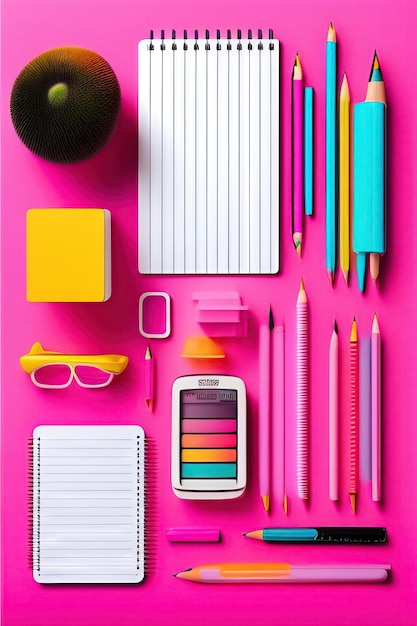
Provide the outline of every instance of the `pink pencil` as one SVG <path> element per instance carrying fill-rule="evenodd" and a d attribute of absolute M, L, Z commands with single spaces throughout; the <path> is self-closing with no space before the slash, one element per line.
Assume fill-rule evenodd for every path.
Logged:
<path fill-rule="evenodd" d="M 259 481 L 260 493 L 265 510 L 267 513 L 269 509 L 270 491 L 270 350 L 271 330 L 273 326 L 272 312 L 270 309 L 269 320 L 269 325 L 264 323 L 260 328 L 260 351 L 259 355 L 260 365 L 259 400 Z"/>
<path fill-rule="evenodd" d="M 371 342 L 372 346 L 371 361 L 371 376 L 372 418 L 372 501 L 381 501 L 381 342 L 379 324 L 375 313 L 372 326 L 372 337 Z"/>
<path fill-rule="evenodd" d="M 146 350 L 145 357 L 145 399 L 148 407 L 151 411 L 154 397 L 154 370 L 153 359 L 151 351 L 148 345 Z"/>
<path fill-rule="evenodd" d="M 294 66 L 292 80 L 292 144 L 293 166 L 293 242 L 298 255 L 301 257 L 301 253 L 303 233 L 303 115 L 303 75 L 300 60 L 297 52 Z"/>
<path fill-rule="evenodd" d="M 308 467 L 309 457 L 308 390 L 308 310 L 306 294 L 302 280 L 296 306 L 296 324 L 297 346 L 296 364 L 297 374 L 296 392 L 297 420 L 297 489 L 299 498 L 306 500 L 309 498 L 309 486 Z"/>
<path fill-rule="evenodd" d="M 284 355 L 284 326 L 276 326 L 273 330 L 273 357 L 272 361 L 273 365 L 273 384 L 272 382 L 273 396 L 272 404 L 273 408 L 273 449 L 274 471 L 274 478 L 276 481 L 276 489 L 279 499 L 282 500 L 284 512 L 288 513 L 288 505 L 285 488 L 285 378 Z"/>
<path fill-rule="evenodd" d="M 339 500 L 338 487 L 338 335 L 336 321 L 330 342 L 329 355 L 329 494 L 330 500 L 335 501 Z"/>

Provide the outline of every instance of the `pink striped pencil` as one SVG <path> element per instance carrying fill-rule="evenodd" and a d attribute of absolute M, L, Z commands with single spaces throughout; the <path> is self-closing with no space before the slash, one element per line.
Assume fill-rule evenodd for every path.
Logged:
<path fill-rule="evenodd" d="M 296 310 L 296 327 L 297 345 L 296 362 L 297 376 L 296 389 L 297 395 L 296 399 L 297 419 L 297 485 L 298 497 L 304 500 L 308 500 L 309 496 L 309 478 L 308 474 L 309 452 L 308 375 L 308 312 L 307 297 L 302 279 L 297 299 Z"/>
<path fill-rule="evenodd" d="M 372 412 L 372 494 L 372 501 L 381 501 L 381 340 L 378 320 L 376 314 L 373 319 L 371 345 L 372 345 L 371 358 L 371 380 Z"/>
<path fill-rule="evenodd" d="M 330 500 L 335 501 L 339 500 L 338 487 L 338 475 L 339 471 L 338 464 L 338 336 L 337 325 L 335 321 L 333 333 L 330 340 L 329 357 L 329 494 Z"/>
<path fill-rule="evenodd" d="M 357 325 L 355 318 L 354 318 L 351 331 L 350 340 L 350 464 L 349 493 L 352 509 L 356 513 L 356 500 L 358 480 L 358 430 L 359 408 L 359 357 L 358 348 Z"/>
<path fill-rule="evenodd" d="M 304 114 L 303 109 L 303 99 L 304 95 L 303 84 L 303 76 L 302 69 L 299 57 L 297 52 L 295 60 L 292 79 L 292 150 L 293 184 L 293 241 L 297 254 L 301 257 L 302 242 L 303 234 L 303 118 Z"/>

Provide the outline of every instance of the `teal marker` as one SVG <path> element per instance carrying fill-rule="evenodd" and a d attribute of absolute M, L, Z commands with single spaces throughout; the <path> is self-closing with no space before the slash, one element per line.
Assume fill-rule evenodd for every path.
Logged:
<path fill-rule="evenodd" d="M 354 105 L 353 132 L 354 153 L 353 186 L 354 197 L 353 208 L 353 249 L 357 256 L 357 267 L 358 285 L 361 292 L 365 290 L 366 259 L 369 253 L 371 277 L 376 281 L 379 274 L 379 258 L 386 250 L 385 216 L 386 202 L 386 106 L 385 89 L 381 71 L 377 57 L 375 53 L 365 101 Z"/>

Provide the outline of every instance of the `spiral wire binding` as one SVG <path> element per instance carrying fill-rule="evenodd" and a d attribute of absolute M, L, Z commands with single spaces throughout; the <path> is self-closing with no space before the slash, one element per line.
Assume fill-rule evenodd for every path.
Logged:
<path fill-rule="evenodd" d="M 40 461 L 40 439 L 29 438 L 28 445 L 29 462 L 28 483 L 28 498 L 29 502 L 28 513 L 28 566 L 34 571 L 40 571 Z M 35 491 L 34 484 L 38 485 Z M 35 456 L 35 445 L 37 447 Z"/>
<path fill-rule="evenodd" d="M 183 49 L 188 51 L 189 47 L 195 50 L 199 50 L 200 46 L 199 41 L 201 41 L 198 30 L 194 30 L 194 43 L 190 46 L 188 43 L 188 30 L 183 30 Z M 171 35 L 171 47 L 173 51 L 178 49 L 176 30 L 173 29 Z M 161 30 L 160 35 L 160 50 L 166 50 L 167 42 L 165 35 L 165 30 Z M 257 49 L 262 50 L 264 49 L 263 31 L 258 28 L 258 40 Z M 226 37 L 227 41 L 226 46 L 227 50 L 232 50 L 232 45 L 231 40 L 233 39 L 231 30 L 227 28 Z M 205 40 L 204 49 L 207 51 L 211 49 L 210 42 L 210 33 L 207 28 L 205 31 Z M 275 45 L 273 41 L 273 30 L 269 28 L 268 33 L 269 44 L 267 49 L 274 50 Z M 248 50 L 254 49 L 252 30 L 249 28 L 247 37 L 248 41 Z M 237 29 L 237 49 L 242 51 L 243 47 L 241 41 L 242 37 L 242 33 L 241 29 Z M 217 38 L 216 49 L 221 51 L 221 31 L 217 28 L 215 40 Z M 149 50 L 154 50 L 155 46 L 154 31 L 150 29 L 150 36 Z"/>
<path fill-rule="evenodd" d="M 158 560 L 157 555 L 159 531 L 159 521 L 157 501 L 157 496 L 158 492 L 157 485 L 158 465 L 156 440 L 145 436 L 145 480 L 144 484 L 145 516 L 146 521 L 145 525 L 144 542 L 145 571 L 147 575 L 155 572 Z"/>

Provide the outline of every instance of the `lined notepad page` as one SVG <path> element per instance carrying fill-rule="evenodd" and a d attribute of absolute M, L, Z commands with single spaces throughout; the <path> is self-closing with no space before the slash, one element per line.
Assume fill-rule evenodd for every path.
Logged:
<path fill-rule="evenodd" d="M 142 40 L 139 45 L 139 272 L 146 274 L 273 274 L 279 272 L 279 41 L 262 37 L 259 32 L 256 39 L 178 39 Z"/>
<path fill-rule="evenodd" d="M 138 583 L 144 578 L 144 524 L 145 510 L 144 487 L 145 473 L 144 433 L 140 426 L 39 426 L 33 432 L 33 572 L 35 580 L 41 583 Z"/>

